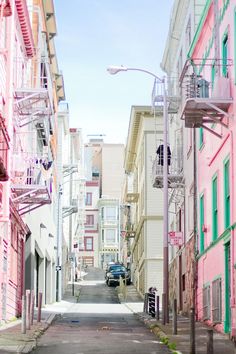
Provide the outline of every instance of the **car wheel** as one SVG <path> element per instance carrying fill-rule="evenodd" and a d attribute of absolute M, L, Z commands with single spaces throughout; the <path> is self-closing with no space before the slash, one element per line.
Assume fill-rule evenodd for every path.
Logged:
<path fill-rule="evenodd" d="M 110 288 L 111 284 L 110 280 L 108 280 L 107 284 Z"/>

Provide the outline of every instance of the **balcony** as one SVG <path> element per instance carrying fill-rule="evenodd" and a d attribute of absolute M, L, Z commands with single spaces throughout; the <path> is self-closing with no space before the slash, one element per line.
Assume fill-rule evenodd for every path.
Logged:
<path fill-rule="evenodd" d="M 181 148 L 180 148 L 176 150 L 178 151 L 172 153 L 171 156 L 170 160 L 170 164 L 168 167 L 168 188 L 173 188 L 182 187 L 184 182 L 183 183 L 184 178 L 183 171 L 183 158 L 181 152 Z M 152 184 L 154 188 L 163 188 L 163 167 L 162 162 L 158 156 L 157 156 L 153 162 L 152 171 Z"/>
<path fill-rule="evenodd" d="M 198 61 L 194 62 L 195 67 L 194 72 L 191 66 L 186 64 L 180 80 L 181 81 L 182 93 L 184 97 L 184 102 L 181 117 L 185 122 L 185 127 L 192 128 L 197 128 L 202 127 L 219 137 L 223 137 L 219 133 L 212 129 L 212 124 L 219 124 L 228 129 L 229 120 L 232 116 L 228 111 L 233 102 L 230 85 L 231 87 L 230 79 L 228 76 L 228 71 L 227 67 L 232 63 L 225 64 L 225 76 L 219 76 L 222 71 L 223 64 L 215 64 L 215 61 L 210 60 L 204 65 L 206 66 L 198 68 Z M 209 78 L 212 73 L 212 68 L 219 70 L 213 81 Z M 196 72 L 201 72 L 201 74 L 196 74 Z"/>
<path fill-rule="evenodd" d="M 36 159 L 29 162 L 24 159 L 22 155 L 13 155 L 14 165 L 14 169 L 13 173 L 11 177 L 11 183 L 12 201 L 21 216 L 36 209 L 42 206 L 47 204 L 51 204 L 51 196 L 52 182 L 48 175 L 51 175 L 50 169 L 52 165 L 51 161 Z"/>
<path fill-rule="evenodd" d="M 49 118 L 53 111 L 52 98 L 52 91 L 53 93 L 51 76 L 49 67 L 49 63 L 45 59 L 41 61 L 31 60 L 30 62 L 26 62 L 22 59 L 15 59 L 15 65 L 19 74 L 17 87 L 14 92 L 14 96 L 15 100 L 14 105 L 14 115 L 18 126 L 22 127 L 31 123 L 37 120 L 43 121 L 44 118 Z"/>

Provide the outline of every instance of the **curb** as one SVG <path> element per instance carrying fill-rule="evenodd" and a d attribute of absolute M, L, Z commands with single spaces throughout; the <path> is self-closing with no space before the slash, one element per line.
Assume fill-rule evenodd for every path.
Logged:
<path fill-rule="evenodd" d="M 148 328 L 161 340 L 163 340 L 164 343 L 165 339 L 168 343 L 169 339 L 169 338 L 165 332 L 163 332 L 155 320 L 152 319 L 154 318 L 149 318 L 148 316 L 144 316 L 143 314 L 135 312 L 128 304 L 123 301 L 122 302 L 133 314 L 137 316 L 140 321 L 144 323 L 144 325 Z M 182 354 L 181 352 L 176 349 L 172 350 L 174 349 L 168 348 L 175 354 Z M 168 344 L 165 345 L 168 347 Z"/>
<path fill-rule="evenodd" d="M 57 314 L 50 314 L 43 325 L 39 330 L 34 333 L 32 340 L 33 341 L 32 343 L 28 343 L 24 345 L 21 345 L 17 346 L 16 354 L 17 353 L 29 353 L 33 351 L 37 346 L 37 340 L 50 326 L 56 319 L 59 315 Z"/>

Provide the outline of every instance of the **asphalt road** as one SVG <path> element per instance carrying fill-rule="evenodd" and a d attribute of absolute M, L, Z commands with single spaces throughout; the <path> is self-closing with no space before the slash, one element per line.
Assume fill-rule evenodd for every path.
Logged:
<path fill-rule="evenodd" d="M 119 302 L 115 288 L 106 286 L 104 279 L 104 273 L 100 270 L 91 268 L 81 284 L 81 292 L 79 302 L 74 304 L 69 312 L 63 314 L 54 322 L 38 341 L 38 348 L 32 353 L 37 354 L 117 354 L 125 353 L 130 354 L 134 353 L 141 354 L 169 354 L 170 352 L 164 345 L 160 343 L 153 333 L 145 327 L 127 307 Z"/>

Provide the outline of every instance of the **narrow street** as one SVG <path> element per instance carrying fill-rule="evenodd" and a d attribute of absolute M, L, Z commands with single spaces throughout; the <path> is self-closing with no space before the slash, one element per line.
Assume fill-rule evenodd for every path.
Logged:
<path fill-rule="evenodd" d="M 79 302 L 73 304 L 70 311 L 61 315 L 44 334 L 39 340 L 37 349 L 33 352 L 36 354 L 91 354 L 95 353 L 110 354 L 133 353 L 144 354 L 166 354 L 170 352 L 135 316 L 125 305 L 119 303 L 115 287 L 107 287 L 104 280 L 104 273 L 100 270 L 91 267 L 81 283 L 81 292 Z"/>

